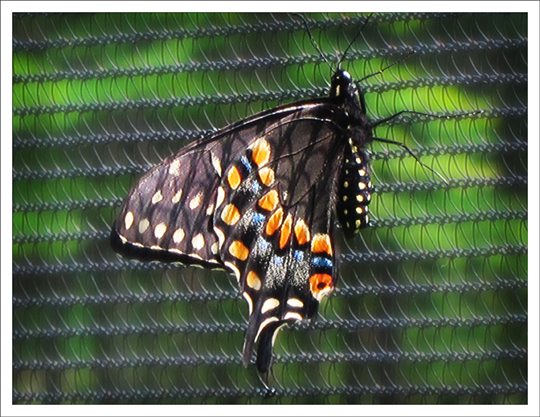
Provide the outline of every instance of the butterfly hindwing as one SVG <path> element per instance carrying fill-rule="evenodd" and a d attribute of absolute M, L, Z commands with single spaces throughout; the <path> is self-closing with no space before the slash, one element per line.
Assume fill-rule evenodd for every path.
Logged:
<path fill-rule="evenodd" d="M 271 363 L 273 342 L 278 329 L 285 324 L 314 317 L 320 299 L 333 289 L 336 275 L 333 241 L 335 192 L 340 171 L 334 168 L 341 162 L 343 150 L 342 133 L 333 121 L 323 117 L 333 105 L 326 103 L 301 107 L 294 113 L 269 126 L 256 137 L 229 167 L 221 182 L 215 218 L 215 230 L 220 240 L 221 256 L 225 265 L 236 274 L 244 297 L 248 303 L 250 316 L 244 346 L 244 363 L 249 363 L 255 343 L 259 341 L 257 365 L 260 372 L 267 372 Z"/>

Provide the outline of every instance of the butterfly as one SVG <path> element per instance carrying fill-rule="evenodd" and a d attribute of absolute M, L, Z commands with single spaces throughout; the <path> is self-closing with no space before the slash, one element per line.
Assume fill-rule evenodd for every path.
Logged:
<path fill-rule="evenodd" d="M 338 66 L 332 77 L 329 96 L 302 101 L 277 107 L 228 126 L 183 148 L 175 155 L 164 160 L 144 175 L 126 197 L 112 229 L 111 240 L 114 249 L 122 254 L 144 260 L 164 260 L 224 269 L 236 276 L 240 291 L 248 304 L 249 318 L 242 354 L 244 365 L 250 364 L 257 344 L 256 364 L 260 373 L 266 374 L 271 367 L 273 346 L 278 332 L 283 326 L 297 321 L 316 318 L 319 302 L 335 288 L 338 271 L 335 242 L 338 220 L 345 235 L 350 237 L 369 224 L 369 204 L 374 190 L 370 177 L 370 159 L 366 146 L 374 140 L 396 143 L 373 137 L 373 127 L 389 119 L 373 123 L 367 117 L 364 97 L 349 73 Z"/>

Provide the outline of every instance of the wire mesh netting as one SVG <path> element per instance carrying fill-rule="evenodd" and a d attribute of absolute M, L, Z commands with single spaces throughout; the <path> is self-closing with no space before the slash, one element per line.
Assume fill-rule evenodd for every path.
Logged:
<path fill-rule="evenodd" d="M 350 48 L 342 65 L 357 80 L 389 66 L 414 51 L 399 63 L 362 82 L 371 121 L 381 120 L 401 110 L 462 116 L 448 119 L 406 114 L 376 128 L 376 136 L 406 143 L 423 162 L 444 175 L 446 183 L 426 170 L 401 148 L 381 143 L 371 145 L 376 193 L 372 202 L 373 226 L 349 241 L 339 236 L 341 269 L 337 289 L 321 305 L 317 322 L 299 323 L 281 332 L 276 342 L 274 364 L 269 381 L 277 393 L 266 399 L 255 368 L 241 366 L 241 350 L 249 311 L 233 278 L 225 273 L 157 262 L 145 263 L 123 259 L 109 248 L 109 231 L 122 200 L 143 172 L 191 141 L 228 124 L 277 105 L 328 94 L 330 68 L 358 33 L 367 15 L 307 13 L 304 17 L 321 52 L 314 49 L 302 20 L 286 14 L 20 14 L 13 17 L 13 403 L 467 403 L 524 404 L 527 400 L 527 14 L 374 14 Z"/>

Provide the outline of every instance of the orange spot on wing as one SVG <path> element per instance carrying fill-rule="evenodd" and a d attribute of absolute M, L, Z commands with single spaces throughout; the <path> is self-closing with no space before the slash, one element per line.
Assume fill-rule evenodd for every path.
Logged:
<path fill-rule="evenodd" d="M 246 282 L 247 286 L 255 290 L 260 290 L 262 286 L 261 280 L 260 279 L 257 274 L 252 271 L 249 271 L 246 277 Z"/>
<path fill-rule="evenodd" d="M 240 213 L 236 207 L 232 204 L 228 204 L 228 205 L 224 207 L 221 217 L 224 222 L 229 225 L 233 225 L 237 223 L 240 219 L 241 217 Z"/>
<path fill-rule="evenodd" d="M 229 253 L 234 257 L 243 261 L 245 261 L 249 255 L 249 250 L 242 242 L 238 241 L 233 241 L 229 248 Z"/>
<path fill-rule="evenodd" d="M 310 290 L 313 296 L 319 301 L 327 294 L 332 291 L 333 287 L 333 280 L 331 275 L 325 274 L 315 274 L 310 277 L 309 283 L 310 281 Z"/>
<path fill-rule="evenodd" d="M 313 237 L 312 244 L 312 252 L 316 253 L 323 252 L 327 253 L 329 255 L 333 255 L 333 251 L 330 238 L 328 234 L 317 234 Z"/>
<path fill-rule="evenodd" d="M 310 234 L 309 229 L 303 219 L 299 219 L 296 223 L 294 229 L 295 235 L 299 245 L 302 245 L 310 241 Z"/>
<path fill-rule="evenodd" d="M 258 172 L 259 177 L 261 181 L 264 185 L 268 186 L 272 185 L 275 179 L 275 174 L 273 169 L 269 167 L 262 167 Z"/>
<path fill-rule="evenodd" d="M 227 177 L 227 178 L 229 185 L 232 189 L 235 189 L 240 185 L 241 181 L 241 177 L 240 173 L 237 168 L 234 165 L 233 168 L 232 166 L 228 172 Z"/>
<path fill-rule="evenodd" d="M 259 199 L 258 203 L 259 207 L 260 207 L 268 211 L 273 211 L 278 204 L 279 202 L 279 197 L 277 191 L 272 189 L 262 197 Z"/>
<path fill-rule="evenodd" d="M 283 210 L 281 207 L 273 213 L 268 220 L 265 229 L 266 234 L 270 236 L 274 234 L 279 227 L 281 226 L 283 218 Z"/>
<path fill-rule="evenodd" d="M 282 226 L 279 241 L 279 245 L 280 249 L 283 249 L 287 243 L 289 239 L 291 234 L 292 224 L 292 214 L 289 214 L 285 220 Z"/>
<path fill-rule="evenodd" d="M 252 146 L 252 158 L 257 166 L 261 166 L 265 164 L 270 160 L 271 152 L 271 148 L 269 143 L 264 139 L 257 139 Z"/>

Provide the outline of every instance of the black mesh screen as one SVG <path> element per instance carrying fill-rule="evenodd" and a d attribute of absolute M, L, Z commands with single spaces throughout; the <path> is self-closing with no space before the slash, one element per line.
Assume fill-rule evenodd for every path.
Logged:
<path fill-rule="evenodd" d="M 387 70 L 362 82 L 371 120 L 380 120 L 403 109 L 450 116 L 480 110 L 484 113 L 445 120 L 407 114 L 377 128 L 376 136 L 406 143 L 422 161 L 444 175 L 447 185 L 398 147 L 380 143 L 372 144 L 375 194 L 372 206 L 374 225 L 351 241 L 339 237 L 341 272 L 336 292 L 322 303 L 317 323 L 300 323 L 281 332 L 275 346 L 275 362 L 269 380 L 277 395 L 265 399 L 255 368 L 241 366 L 241 352 L 248 311 L 232 277 L 220 272 L 168 264 L 131 262 L 113 253 L 108 242 L 109 229 L 124 197 L 142 172 L 201 135 L 278 104 L 327 95 L 331 69 L 312 45 L 302 20 L 286 14 L 21 14 L 13 17 L 13 403 L 469 403 L 523 404 L 527 402 L 527 14 L 374 14 L 347 54 L 342 66 L 357 80 L 387 67 L 412 51 L 416 52 Z M 305 14 L 310 30 L 324 57 L 334 65 L 364 23 L 366 15 Z"/>

